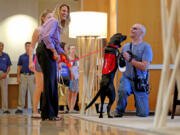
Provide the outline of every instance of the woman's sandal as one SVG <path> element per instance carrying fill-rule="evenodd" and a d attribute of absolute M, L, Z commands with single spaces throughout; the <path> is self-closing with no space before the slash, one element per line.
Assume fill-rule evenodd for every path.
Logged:
<path fill-rule="evenodd" d="M 38 113 L 34 114 L 34 112 L 31 117 L 34 118 L 40 119 L 41 117 L 42 116 Z"/>
<path fill-rule="evenodd" d="M 55 121 L 59 121 L 63 120 L 63 118 L 57 117 L 53 117 L 51 118 L 42 118 L 43 122 L 44 120 Z"/>
<path fill-rule="evenodd" d="M 59 121 L 63 120 L 63 118 L 57 117 L 53 117 L 48 119 L 51 121 Z"/>

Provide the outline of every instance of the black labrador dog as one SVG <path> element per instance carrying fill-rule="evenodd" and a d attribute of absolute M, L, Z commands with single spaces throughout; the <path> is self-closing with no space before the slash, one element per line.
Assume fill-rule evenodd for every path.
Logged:
<path fill-rule="evenodd" d="M 119 52 L 118 48 L 122 47 L 121 46 L 121 41 L 122 43 L 125 39 L 126 41 L 126 36 L 121 34 L 122 33 L 115 33 L 110 39 L 110 41 L 107 46 L 105 50 L 104 58 L 104 62 L 102 72 L 102 78 L 100 84 L 100 89 L 96 95 L 90 103 L 86 106 L 85 110 L 87 110 L 97 99 L 100 95 L 101 101 L 100 115 L 99 118 L 103 118 L 103 113 L 102 115 L 104 101 L 106 96 L 109 98 L 109 102 L 107 108 L 107 110 L 108 118 L 112 118 L 112 116 L 110 114 L 111 107 L 115 99 L 115 90 L 113 80 L 114 82 L 114 78 L 118 65 L 121 67 L 125 67 L 125 61 L 123 57 Z"/>

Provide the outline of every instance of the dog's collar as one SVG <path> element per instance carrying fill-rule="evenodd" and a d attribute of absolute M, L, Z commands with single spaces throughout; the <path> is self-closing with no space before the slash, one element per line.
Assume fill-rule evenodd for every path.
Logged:
<path fill-rule="evenodd" d="M 115 47 L 116 48 L 120 48 L 116 45 L 109 44 L 108 46 Z"/>

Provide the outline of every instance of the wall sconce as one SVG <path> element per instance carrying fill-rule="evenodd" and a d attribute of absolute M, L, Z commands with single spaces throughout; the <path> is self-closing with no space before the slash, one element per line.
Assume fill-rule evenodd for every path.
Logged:
<path fill-rule="evenodd" d="M 77 38 L 78 44 L 79 53 L 79 57 L 81 57 L 89 54 L 97 50 L 101 50 L 103 47 L 102 40 L 99 39 L 106 38 L 107 36 L 107 15 L 106 13 L 98 12 L 92 12 L 82 11 L 80 12 L 73 12 L 70 14 L 71 18 L 71 22 L 69 26 L 69 37 L 72 38 Z M 103 65 L 102 57 L 103 51 L 99 51 L 98 53 L 94 53 L 91 55 L 86 57 L 79 61 L 79 77 L 80 75 L 79 81 L 81 86 L 80 87 L 81 110 L 80 114 L 84 114 L 85 103 L 89 103 L 92 99 L 93 95 L 95 95 L 96 90 L 99 90 L 99 86 L 100 82 L 102 65 Z M 90 109 L 86 114 L 90 114 L 94 110 Z M 82 85 L 83 83 L 83 87 L 81 87 Z"/>

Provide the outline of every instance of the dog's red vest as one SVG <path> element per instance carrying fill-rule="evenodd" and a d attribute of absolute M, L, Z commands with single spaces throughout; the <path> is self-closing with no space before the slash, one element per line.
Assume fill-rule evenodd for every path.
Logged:
<path fill-rule="evenodd" d="M 105 53 L 104 56 L 104 62 L 102 72 L 102 74 L 108 74 L 112 72 L 116 67 L 116 54 L 112 53 Z M 113 47 L 118 48 L 116 45 L 107 45 Z"/>
<path fill-rule="evenodd" d="M 116 58 L 115 54 L 105 54 L 104 58 L 104 62 L 103 67 L 102 74 L 108 74 L 114 70 L 116 66 Z"/>

